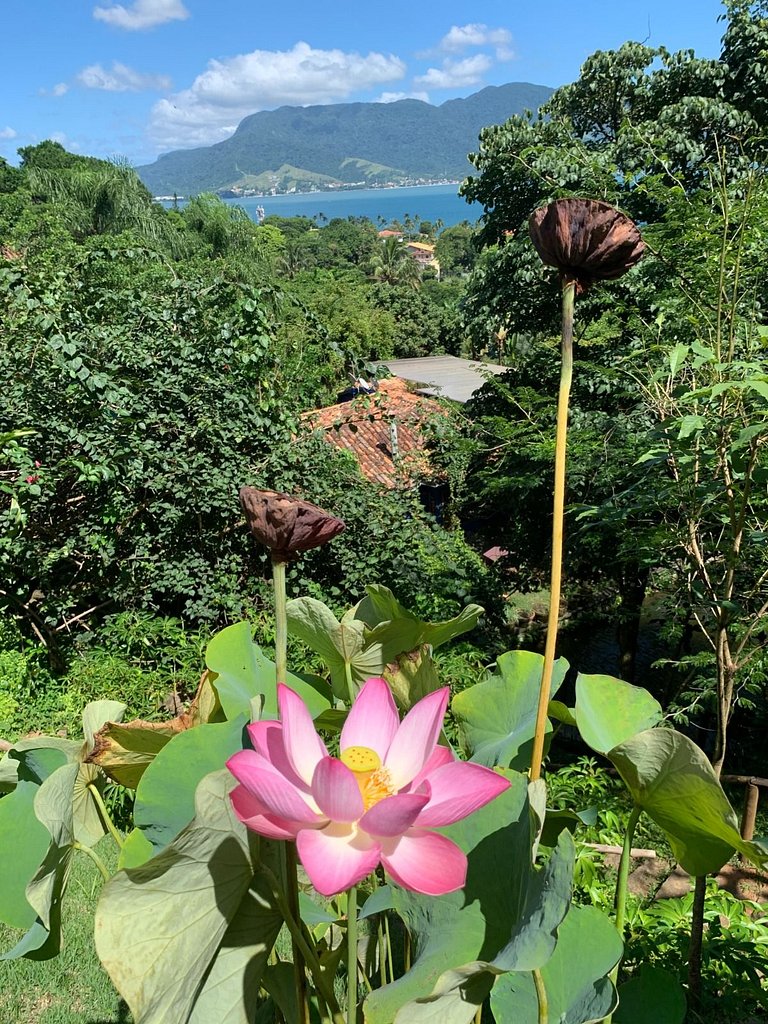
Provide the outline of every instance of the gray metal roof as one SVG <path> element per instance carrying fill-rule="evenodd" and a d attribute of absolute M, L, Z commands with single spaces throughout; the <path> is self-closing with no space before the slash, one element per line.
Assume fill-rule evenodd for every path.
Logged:
<path fill-rule="evenodd" d="M 463 403 L 467 402 L 474 392 L 483 386 L 486 373 L 500 374 L 508 368 L 499 365 L 469 360 L 447 355 L 391 360 L 383 363 L 393 375 L 420 385 L 417 389 L 419 393 L 447 398 Z"/>

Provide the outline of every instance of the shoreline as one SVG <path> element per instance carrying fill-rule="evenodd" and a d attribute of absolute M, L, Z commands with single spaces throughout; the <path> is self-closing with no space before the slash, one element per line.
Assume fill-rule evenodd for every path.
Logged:
<path fill-rule="evenodd" d="M 463 179 L 405 184 L 392 184 L 376 185 L 372 184 L 345 186 L 334 188 L 289 191 L 285 192 L 255 192 L 248 191 L 241 194 L 230 194 L 230 190 L 217 191 L 212 193 L 225 200 L 260 199 L 271 199 L 283 197 L 315 196 L 344 194 L 356 192 L 379 192 L 400 189 L 423 188 L 433 188 L 449 186 L 461 186 Z M 180 194 L 174 195 L 153 196 L 153 201 L 159 202 L 188 201 L 198 195 L 207 193 L 196 193 L 189 196 Z"/>

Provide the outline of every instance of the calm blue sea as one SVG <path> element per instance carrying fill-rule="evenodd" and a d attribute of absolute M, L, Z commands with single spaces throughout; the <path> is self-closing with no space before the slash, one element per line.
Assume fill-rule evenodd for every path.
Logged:
<path fill-rule="evenodd" d="M 255 221 L 257 206 L 263 207 L 265 215 L 323 217 L 329 219 L 363 215 L 376 224 L 380 216 L 387 222 L 397 219 L 402 221 L 407 213 L 410 217 L 433 221 L 440 219 L 446 227 L 464 220 L 474 223 L 482 213 L 481 204 L 469 204 L 457 194 L 459 186 L 454 184 L 378 189 L 360 189 L 329 192 L 253 197 L 225 200 L 228 204 L 242 206 Z"/>

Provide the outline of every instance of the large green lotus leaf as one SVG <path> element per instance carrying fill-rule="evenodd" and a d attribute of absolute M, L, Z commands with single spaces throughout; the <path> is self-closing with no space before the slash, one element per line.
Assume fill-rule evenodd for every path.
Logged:
<path fill-rule="evenodd" d="M 282 921 L 256 856 L 260 841 L 237 820 L 228 797 L 235 781 L 225 769 L 207 776 L 197 788 L 194 819 L 165 851 L 140 867 L 119 871 L 105 886 L 96 911 L 95 936 L 97 953 L 121 995 L 126 1000 L 137 1024 L 248 1024 L 254 1019 L 262 974 Z"/>
<path fill-rule="evenodd" d="M 253 699 L 263 694 L 262 718 L 273 719 L 278 717 L 275 666 L 252 641 L 250 623 L 240 622 L 225 628 L 215 635 L 209 643 L 206 653 L 206 665 L 214 676 L 210 679 L 217 693 L 226 718 L 233 719 L 240 715 L 250 715 Z M 331 706 L 329 694 L 318 690 L 317 686 L 288 672 L 285 683 L 301 696 L 314 718 Z"/>
<path fill-rule="evenodd" d="M 424 644 L 428 644 L 434 649 L 475 627 L 485 609 L 475 604 L 467 604 L 457 617 L 438 623 L 431 623 L 421 619 L 398 603 L 389 589 L 380 585 L 366 586 L 367 598 L 359 604 L 355 612 L 356 618 L 363 621 L 371 628 L 367 636 L 367 644 L 381 645 L 383 662 L 389 663 L 402 653 L 414 650 Z"/>
<path fill-rule="evenodd" d="M 52 837 L 34 812 L 34 799 L 43 780 L 66 762 L 65 752 L 52 748 L 43 748 L 33 759 L 28 752 L 15 750 L 11 759 L 18 772 L 18 782 L 14 790 L 0 801 L 0 857 L 3 867 L 0 877 L 0 920 L 12 927 L 29 929 L 33 924 L 37 915 L 26 898 L 26 887 L 37 872 L 47 852 Z"/>
<path fill-rule="evenodd" d="M 428 1020 L 429 1004 L 443 998 L 448 1007 L 484 988 L 480 976 L 496 957 L 502 957 L 504 965 L 539 963 L 550 954 L 555 943 L 554 932 L 569 903 L 573 848 L 569 836 L 547 872 L 534 869 L 531 852 L 538 828 L 528 801 L 526 776 L 510 772 L 511 788 L 484 808 L 444 831 L 468 854 L 468 871 L 465 889 L 439 897 L 427 897 L 392 886 L 393 905 L 407 925 L 414 944 L 414 965 L 404 977 L 371 993 L 365 1003 L 365 1019 L 368 1024 L 389 1024 L 402 1008 L 403 1019 Z M 545 910 L 538 906 L 547 883 L 552 887 Z M 414 1005 L 425 1007 L 417 1012 L 428 1015 L 409 1019 L 404 1007 L 410 1011 Z M 461 978 L 445 975 L 468 968 Z"/>
<path fill-rule="evenodd" d="M 661 721 L 663 714 L 661 706 L 648 691 L 619 679 L 604 675 L 586 675 L 578 674 L 576 682 L 576 695 L 575 718 L 580 733 L 585 742 L 596 751 L 603 754 L 642 731 L 653 727 Z"/>
<path fill-rule="evenodd" d="M 685 994 L 679 981 L 670 972 L 643 964 L 638 974 L 619 987 L 619 1005 L 613 1016 L 614 1024 L 684 1024 L 687 1008 Z"/>
<path fill-rule="evenodd" d="M 55 736 L 42 735 L 15 741 L 8 756 L 15 758 L 22 752 L 25 756 L 25 761 L 28 771 L 39 776 L 41 782 L 49 773 L 46 768 L 48 763 L 45 751 L 56 750 L 62 753 L 66 761 L 71 763 L 80 762 L 83 748 L 83 742 Z"/>
<path fill-rule="evenodd" d="M 567 834 L 562 836 L 545 869 L 531 873 L 522 908 L 512 926 L 509 941 L 492 961 L 476 961 L 443 973 L 429 996 L 411 1001 L 399 1008 L 394 1024 L 425 1024 L 438 1020 L 446 1024 L 470 1024 L 492 987 L 495 977 L 510 971 L 529 971 L 543 966 L 553 954 L 557 939 L 557 930 L 570 906 L 575 850 L 571 837 Z"/>
<path fill-rule="evenodd" d="M 424 644 L 419 648 L 400 655 L 392 662 L 385 666 L 382 675 L 387 682 L 400 709 L 406 711 L 428 694 L 440 688 L 441 684 L 428 645 Z"/>
<path fill-rule="evenodd" d="M 540 969 L 548 998 L 548 1020 L 553 1024 L 586 1024 L 604 1019 L 616 1005 L 616 990 L 607 975 L 619 960 L 623 949 L 622 942 L 612 922 L 594 907 L 572 906 L 559 928 L 557 945 L 551 959 Z M 497 979 L 490 997 L 492 1011 L 497 1021 L 512 1024 L 535 1024 L 539 1021 L 537 997 L 532 974 L 508 973 Z"/>
<path fill-rule="evenodd" d="M 90 754 L 94 749 L 96 733 L 108 722 L 119 722 L 122 718 L 127 706 L 120 702 L 112 700 L 100 700 L 88 703 L 83 710 L 82 715 L 83 731 L 86 744 L 86 754 Z"/>
<path fill-rule="evenodd" d="M 210 773 L 221 769 L 229 757 L 244 746 L 243 731 L 246 724 L 246 717 L 242 716 L 231 721 L 201 725 L 177 734 L 157 755 L 145 771 L 137 788 L 134 807 L 134 824 L 151 844 L 155 853 L 165 848 L 191 820 L 195 812 L 195 792 L 202 779 Z"/>
<path fill-rule="evenodd" d="M 503 654 L 497 659 L 496 671 L 484 681 L 468 688 L 454 696 L 451 707 L 458 722 L 463 744 L 472 761 L 488 766 L 510 767 L 518 771 L 525 771 L 530 762 L 544 657 L 533 652 L 515 651 Z M 568 664 L 562 657 L 554 663 L 550 696 L 557 692 L 568 670 Z M 547 734 L 551 735 L 551 725 L 547 722 Z"/>
<path fill-rule="evenodd" d="M 620 773 L 634 800 L 666 833 L 676 859 L 685 870 L 696 876 L 718 871 L 736 849 L 759 866 L 764 866 L 768 860 L 767 852 L 756 843 L 743 840 L 739 833 L 737 818 L 706 756 L 690 739 L 672 729 L 653 729 L 642 732 L 608 752 L 608 756 Z"/>
<path fill-rule="evenodd" d="M 44 960 L 57 956 L 61 947 L 61 904 L 68 877 L 75 840 L 72 807 L 72 793 L 80 767 L 79 763 L 66 763 L 54 771 L 41 783 L 34 800 L 35 815 L 50 835 L 46 854 L 39 868 L 26 887 L 27 899 L 38 917 L 14 949 L 5 954 L 3 959 L 13 959 L 23 956 L 33 960 Z"/>
<path fill-rule="evenodd" d="M 330 670 L 332 691 L 337 698 L 350 700 L 347 676 L 348 671 L 356 691 L 367 678 L 381 675 L 385 664 L 380 645 L 367 643 L 364 638 L 364 623 L 347 617 L 340 623 L 326 605 L 314 598 L 302 597 L 287 602 L 288 626 L 289 632 L 300 639 L 319 655 Z"/>

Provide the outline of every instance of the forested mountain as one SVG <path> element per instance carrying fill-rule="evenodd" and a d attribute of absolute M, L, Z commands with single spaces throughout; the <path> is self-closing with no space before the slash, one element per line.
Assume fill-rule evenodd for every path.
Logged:
<path fill-rule="evenodd" d="M 358 103 L 284 108 L 252 114 L 242 121 L 232 137 L 212 146 L 163 154 L 155 163 L 138 168 L 141 178 L 154 194 L 190 194 L 233 187 L 306 186 L 314 182 L 403 181 L 416 178 L 461 178 L 470 171 L 466 153 L 476 148 L 478 132 L 486 125 L 501 122 L 525 109 L 536 110 L 552 95 L 548 87 L 522 83 L 488 87 L 464 99 L 454 99 L 437 106 L 411 98 L 390 103 Z"/>

